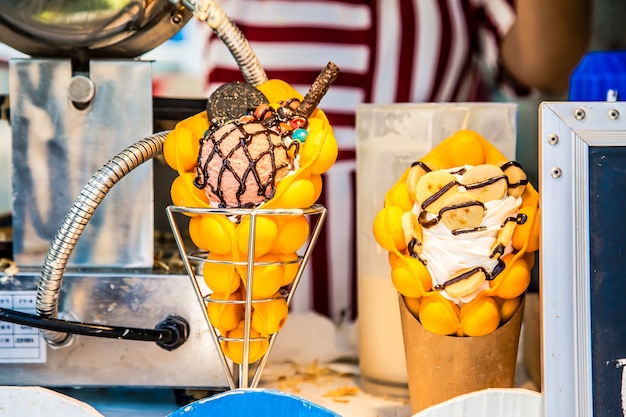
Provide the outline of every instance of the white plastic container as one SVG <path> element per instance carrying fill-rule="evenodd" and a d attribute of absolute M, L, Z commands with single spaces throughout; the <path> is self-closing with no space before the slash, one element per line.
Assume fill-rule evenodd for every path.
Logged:
<path fill-rule="evenodd" d="M 2 386 L 0 389 L 0 417 L 14 417 L 18 416 L 39 417 L 105 417 L 92 407 L 80 401 L 68 396 L 61 394 L 49 389 L 38 387 L 26 387 Z"/>
<path fill-rule="evenodd" d="M 544 417 L 544 411 L 543 397 L 539 392 L 518 388 L 511 389 L 488 389 L 459 396 L 439 404 L 430 407 L 414 415 L 413 417 Z"/>

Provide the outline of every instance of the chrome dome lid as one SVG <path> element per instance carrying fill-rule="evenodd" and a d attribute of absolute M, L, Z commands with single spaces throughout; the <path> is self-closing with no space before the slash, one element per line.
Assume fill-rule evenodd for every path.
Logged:
<path fill-rule="evenodd" d="M 63 57 L 83 59 L 96 58 L 135 58 L 163 43 L 177 33 L 193 15 L 190 11 L 167 0 L 0 0 L 0 41 L 28 55 L 35 57 Z"/>

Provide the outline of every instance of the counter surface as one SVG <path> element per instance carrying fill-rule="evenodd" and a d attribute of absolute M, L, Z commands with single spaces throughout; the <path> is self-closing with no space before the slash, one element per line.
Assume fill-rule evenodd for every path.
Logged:
<path fill-rule="evenodd" d="M 345 416 L 374 417 L 408 417 L 412 415 L 408 398 L 379 397 L 364 392 L 359 385 L 359 370 L 356 351 L 356 328 L 354 324 L 337 327 L 329 324 L 326 319 L 315 315 L 295 315 L 286 323 L 292 323 L 281 331 L 261 378 L 260 388 L 277 389 L 300 397 Z M 164 417 L 178 408 L 174 391 L 163 389 L 146 390 L 120 389 L 71 389 L 60 391 L 91 405 L 105 417 Z M 523 364 L 521 342 L 515 383 L 516 387 L 537 391 Z M 203 393 L 198 391 L 189 393 L 203 399 Z M 310 336 L 303 343 L 303 328 Z"/>

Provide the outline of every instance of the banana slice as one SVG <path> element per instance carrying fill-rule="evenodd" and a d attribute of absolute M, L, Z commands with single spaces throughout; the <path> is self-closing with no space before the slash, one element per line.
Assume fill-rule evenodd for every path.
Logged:
<path fill-rule="evenodd" d="M 453 298 L 460 298 L 471 294 L 477 290 L 486 280 L 487 277 L 485 269 L 481 267 L 476 267 L 474 268 L 470 268 L 460 271 L 443 284 L 436 287 L 435 288 L 439 290 L 445 290 L 448 295 Z"/>
<path fill-rule="evenodd" d="M 512 196 L 516 198 L 522 195 L 524 191 L 525 187 L 528 183 L 528 178 L 526 173 L 518 162 L 514 161 L 508 161 L 503 163 L 500 167 L 507 178 L 508 188 L 508 195 Z"/>
<path fill-rule="evenodd" d="M 433 214 L 438 214 L 444 203 L 445 198 L 450 195 L 457 193 L 459 189 L 459 185 L 453 175 L 446 171 L 439 170 L 429 172 L 421 176 L 417 183 L 415 191 L 416 201 L 421 204 L 421 209 Z"/>
<path fill-rule="evenodd" d="M 517 224 L 517 217 L 508 217 L 504 222 L 496 237 L 496 240 L 493 245 L 491 249 L 491 258 L 497 258 L 503 255 L 505 250 L 507 246 L 511 241 Z"/>
<path fill-rule="evenodd" d="M 439 212 L 440 221 L 454 233 L 456 231 L 470 231 L 479 228 L 483 220 L 485 212 L 485 207 L 483 203 L 479 201 L 473 193 L 467 192 L 460 192 L 451 195 L 446 198 L 444 202 L 444 206 Z"/>
<path fill-rule="evenodd" d="M 416 215 L 412 212 L 404 212 L 402 218 L 402 228 L 404 233 L 406 245 L 411 255 L 418 255 L 422 253 L 423 232 Z"/>
<path fill-rule="evenodd" d="M 415 161 L 411 166 L 407 175 L 406 181 L 406 188 L 409 195 L 413 201 L 417 201 L 416 190 L 419 179 L 425 174 L 429 172 L 433 171 L 430 166 L 420 161 Z"/>
<path fill-rule="evenodd" d="M 475 194 L 478 200 L 484 203 L 493 200 L 498 200 L 505 196 L 507 192 L 508 186 L 507 178 L 498 166 L 487 164 L 473 166 L 464 174 L 461 180 L 461 184 L 465 186 L 466 190 Z"/>

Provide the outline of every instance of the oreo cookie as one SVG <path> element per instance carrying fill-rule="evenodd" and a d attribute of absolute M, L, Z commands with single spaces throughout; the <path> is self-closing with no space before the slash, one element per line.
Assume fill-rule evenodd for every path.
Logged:
<path fill-rule="evenodd" d="M 261 104 L 270 102 L 266 96 L 260 91 L 249 83 L 238 82 L 224 84 L 215 90 L 208 99 L 206 111 L 209 120 L 212 125 L 220 125 L 239 118 L 242 116 L 253 113 L 254 109 Z"/>

